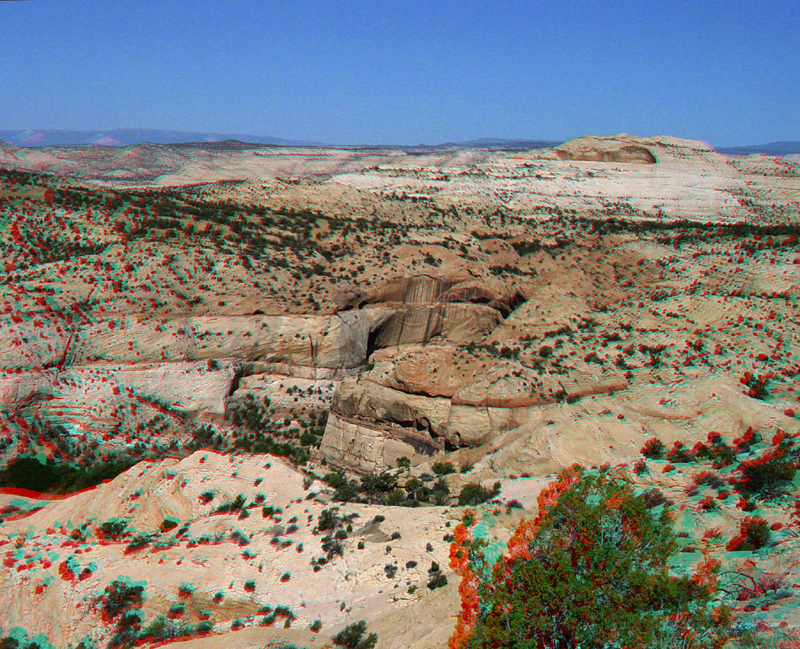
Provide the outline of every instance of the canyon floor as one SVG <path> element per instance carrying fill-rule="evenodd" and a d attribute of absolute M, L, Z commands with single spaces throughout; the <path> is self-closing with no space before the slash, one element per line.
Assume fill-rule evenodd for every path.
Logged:
<path fill-rule="evenodd" d="M 688 571 L 709 555 L 720 561 L 720 596 L 736 613 L 733 648 L 755 633 L 766 642 L 795 642 L 800 635 L 800 523 L 795 475 L 757 491 L 746 483 L 749 467 L 789 455 L 797 465 L 796 436 L 800 435 L 800 163 L 783 158 L 722 156 L 698 141 L 624 136 L 579 138 L 555 148 L 524 151 L 277 148 L 233 143 L 30 150 L 0 144 L 0 246 L 5 273 L 0 280 L 0 522 L 0 632 L 58 647 L 123 646 L 133 627 L 146 647 L 170 640 L 180 647 L 323 646 L 347 625 L 364 619 L 383 647 L 446 647 L 459 611 L 458 578 L 448 564 L 454 528 L 470 506 L 492 542 L 502 547 L 521 520 L 535 516 L 539 492 L 563 469 L 576 464 L 606 471 L 672 508 L 681 550 L 673 559 L 675 571 Z M 134 621 L 104 605 L 114 582 L 140 593 Z M 768 522 L 770 541 L 755 550 L 736 542 L 744 523 L 755 516 Z"/>

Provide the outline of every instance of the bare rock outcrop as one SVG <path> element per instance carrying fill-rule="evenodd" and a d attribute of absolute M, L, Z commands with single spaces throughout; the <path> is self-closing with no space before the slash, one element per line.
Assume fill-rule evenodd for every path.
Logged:
<path fill-rule="evenodd" d="M 132 316 L 106 318 L 94 323 L 69 327 L 54 319 L 37 318 L 17 323 L 8 319 L 0 329 L 0 367 L 7 369 L 31 369 L 59 365 L 77 365 L 95 362 L 137 363 L 183 361 L 223 358 L 333 369 L 352 368 L 362 364 L 366 358 L 369 335 L 391 315 L 386 309 L 370 308 L 339 313 L 328 316 L 261 316 L 176 318 L 162 321 Z"/>
<path fill-rule="evenodd" d="M 691 448 L 695 442 L 707 442 L 709 433 L 719 433 L 728 445 L 752 426 L 768 438 L 779 430 L 794 434 L 800 432 L 800 424 L 767 404 L 744 395 L 731 380 L 718 377 L 706 377 L 681 382 L 671 386 L 650 384 L 640 386 L 616 397 L 602 396 L 565 406 L 551 406 L 543 409 L 526 424 L 495 439 L 485 449 L 487 454 L 476 469 L 489 469 L 492 475 L 547 474 L 556 472 L 577 462 L 587 467 L 608 464 L 617 465 L 634 462 L 641 457 L 641 449 L 648 438 L 657 437 L 670 449 L 676 441 Z"/>
<path fill-rule="evenodd" d="M 111 364 L 76 366 L 0 374 L 0 405 L 16 410 L 33 407 L 46 411 L 55 421 L 63 419 L 101 424 L 103 419 L 109 419 L 119 408 L 140 400 L 163 405 L 174 410 L 189 413 L 204 411 L 221 414 L 226 410 L 226 396 L 230 393 L 236 370 L 235 364 L 229 363 L 214 370 L 210 369 L 207 362 L 176 362 L 161 364 L 137 364 L 129 365 Z"/>
<path fill-rule="evenodd" d="M 382 347 L 443 342 L 464 343 L 482 339 L 496 328 L 503 321 L 500 313 L 494 308 L 477 304 L 463 304 L 441 303 L 429 305 L 403 305 L 394 309 L 393 313 L 381 328 L 375 340 L 376 347 Z"/>
<path fill-rule="evenodd" d="M 418 464 L 441 452 L 441 447 L 426 434 L 407 427 L 369 424 L 360 420 L 354 420 L 332 413 L 329 417 L 320 452 L 327 460 L 335 465 L 356 469 L 365 473 L 374 473 L 395 468 L 400 457 L 408 457 L 413 464 Z"/>

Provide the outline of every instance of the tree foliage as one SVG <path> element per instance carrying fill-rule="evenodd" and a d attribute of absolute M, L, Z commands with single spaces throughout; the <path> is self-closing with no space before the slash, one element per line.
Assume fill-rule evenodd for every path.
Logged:
<path fill-rule="evenodd" d="M 704 649 L 720 648 L 725 642 L 730 621 L 727 608 L 712 606 L 713 582 L 707 575 L 675 577 L 667 570 L 667 560 L 677 549 L 667 508 L 653 509 L 626 484 L 617 483 L 602 473 L 589 476 L 572 469 L 541 495 L 539 518 L 522 523 L 509 543 L 508 554 L 491 567 L 486 565 L 480 551 L 480 543 L 471 539 L 468 527 L 458 526 L 451 554 L 451 564 L 462 576 L 462 614 L 449 647 L 476 649 L 495 647 L 542 649 L 593 648 L 644 648 L 662 646 Z"/>

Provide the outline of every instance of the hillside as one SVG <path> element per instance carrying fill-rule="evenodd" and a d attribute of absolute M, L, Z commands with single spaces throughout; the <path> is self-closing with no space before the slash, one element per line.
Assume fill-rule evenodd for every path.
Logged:
<path fill-rule="evenodd" d="M 719 559 L 738 627 L 791 635 L 800 624 L 796 586 L 800 581 L 795 475 L 764 491 L 747 487 L 747 466 L 786 453 L 798 464 L 794 436 L 800 434 L 800 312 L 800 164 L 780 158 L 723 156 L 701 143 L 669 137 L 583 137 L 549 149 L 420 151 L 265 147 L 235 143 L 31 149 L 0 145 L 0 244 L 5 272 L 0 282 L 0 350 L 1 552 L 4 558 L 0 627 L 19 628 L 55 646 L 107 646 L 121 631 L 120 622 L 103 611 L 104 592 L 116 579 L 142 588 L 140 637 L 151 644 L 186 634 L 186 647 L 260 646 L 282 640 L 319 647 L 348 624 L 363 619 L 379 637 L 378 647 L 445 647 L 458 611 L 458 578 L 448 564 L 452 534 L 477 483 L 486 489 L 472 506 L 496 543 L 506 543 L 519 521 L 536 513 L 537 496 L 559 471 L 574 464 L 605 468 L 643 493 L 658 490 L 673 504 L 681 548 L 673 567 L 687 571 L 707 554 Z M 734 544 L 743 519 L 760 515 L 771 525 L 771 544 L 756 552 Z M 642 449 L 656 437 L 667 448 L 644 459 Z"/>

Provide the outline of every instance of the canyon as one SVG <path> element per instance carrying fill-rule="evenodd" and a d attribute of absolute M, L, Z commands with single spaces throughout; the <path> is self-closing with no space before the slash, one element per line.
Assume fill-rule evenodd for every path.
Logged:
<path fill-rule="evenodd" d="M 772 498 L 734 496 L 741 468 L 800 435 L 800 249 L 800 163 L 787 158 L 721 155 L 704 143 L 669 137 L 583 137 L 546 150 L 267 147 L 234 142 L 28 149 L 0 143 L 0 390 L 2 466 L 33 457 L 44 467 L 126 466 L 111 479 L 71 494 L 10 484 L 0 491 L 0 552 L 4 560 L 0 625 L 58 647 L 122 646 L 122 624 L 102 611 L 103 594 L 114 580 L 142 586 L 141 641 L 190 647 L 324 645 L 351 622 L 364 619 L 382 647 L 446 647 L 459 610 L 458 577 L 449 565 L 453 529 L 471 505 L 495 545 L 507 542 L 519 522 L 536 512 L 539 493 L 563 470 L 577 463 L 589 470 L 606 470 L 642 492 L 658 489 L 674 506 L 680 551 L 674 569 L 689 570 L 708 554 L 720 561 L 739 626 L 786 634 L 800 626 L 800 551 L 794 481 Z M 757 552 L 734 549 L 732 541 L 751 511 L 771 524 L 773 544 Z M 477 485 L 492 492 L 482 503 L 459 497 Z M 655 438 L 669 450 L 659 456 L 642 454 Z M 703 483 L 712 467 L 725 487 Z M 726 462 L 707 459 L 724 446 Z M 742 578 L 763 586 L 744 589 Z"/>

